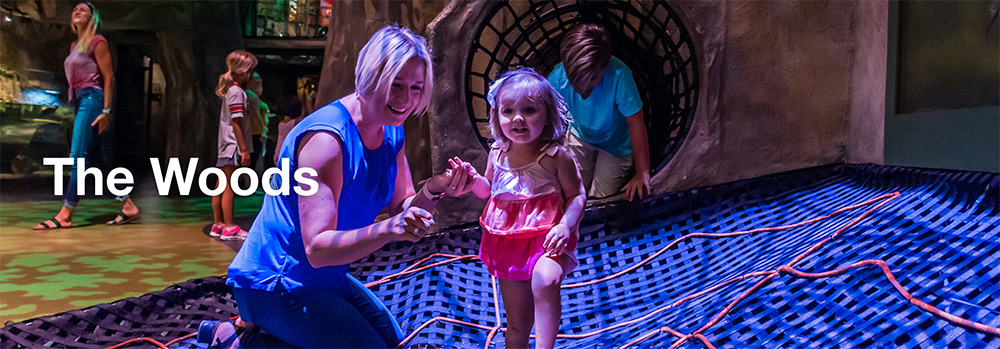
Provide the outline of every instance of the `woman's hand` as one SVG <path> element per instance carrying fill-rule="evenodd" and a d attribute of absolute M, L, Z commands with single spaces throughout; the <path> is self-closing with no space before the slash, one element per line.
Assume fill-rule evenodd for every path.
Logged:
<path fill-rule="evenodd" d="M 563 253 L 567 245 L 571 233 L 565 224 L 560 223 L 552 227 L 546 236 L 543 246 L 548 255 L 552 257 L 557 257 Z"/>
<path fill-rule="evenodd" d="M 91 126 L 97 126 L 98 128 L 99 134 L 103 133 L 106 129 L 109 123 L 110 119 L 110 113 L 102 113 L 92 122 Z"/>
<path fill-rule="evenodd" d="M 412 206 L 388 220 L 388 226 L 387 230 L 395 235 L 397 240 L 402 240 L 415 242 L 421 239 L 435 224 L 431 213 L 419 207 Z"/>

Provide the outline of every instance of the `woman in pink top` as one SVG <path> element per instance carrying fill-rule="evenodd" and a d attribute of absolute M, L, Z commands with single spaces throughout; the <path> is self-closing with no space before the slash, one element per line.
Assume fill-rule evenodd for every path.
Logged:
<path fill-rule="evenodd" d="M 92 4 L 85 2 L 75 5 L 71 18 L 72 28 L 79 38 L 70 45 L 70 53 L 63 63 L 69 86 L 69 97 L 77 109 L 73 130 L 70 157 L 75 159 L 84 158 L 86 167 L 98 167 L 106 174 L 109 168 L 101 136 L 111 120 L 114 80 L 110 54 L 106 39 L 96 33 L 99 22 L 99 14 Z M 77 184 L 78 168 L 74 164 L 62 208 L 54 218 L 38 224 L 34 228 L 40 230 L 64 228 L 72 226 L 72 216 L 80 197 L 77 192 Z M 128 223 L 138 217 L 140 211 L 127 195 L 117 197 L 122 206 L 120 213 L 111 221 L 107 221 L 108 225 Z"/>

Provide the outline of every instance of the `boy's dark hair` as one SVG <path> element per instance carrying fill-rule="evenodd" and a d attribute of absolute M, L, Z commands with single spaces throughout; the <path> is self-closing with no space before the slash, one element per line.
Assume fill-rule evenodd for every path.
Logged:
<path fill-rule="evenodd" d="M 606 69 L 610 61 L 611 53 L 610 36 L 603 26 L 595 23 L 580 23 L 570 28 L 563 37 L 560 47 L 560 54 L 569 82 L 574 86 L 579 86 L 580 81 L 594 74 L 600 74 Z"/>
<path fill-rule="evenodd" d="M 297 96 L 293 95 L 284 95 L 279 101 L 277 105 L 277 109 L 278 113 L 282 116 L 288 116 L 292 118 L 299 118 L 302 113 L 302 104 L 300 100 Z"/>

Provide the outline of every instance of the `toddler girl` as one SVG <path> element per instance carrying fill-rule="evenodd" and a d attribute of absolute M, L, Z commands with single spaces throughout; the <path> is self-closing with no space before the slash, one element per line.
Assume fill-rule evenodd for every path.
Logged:
<path fill-rule="evenodd" d="M 535 324 L 536 348 L 550 348 L 554 345 L 561 318 L 560 285 L 565 276 L 578 265 L 574 252 L 578 239 L 578 228 L 586 198 L 579 171 L 571 153 L 563 146 L 569 121 L 563 100 L 543 76 L 526 67 L 506 73 L 491 86 L 487 96 L 490 105 L 489 126 L 495 142 L 490 152 L 485 176 L 478 176 L 469 164 L 456 158 L 452 160 L 453 170 L 466 170 L 474 175 L 473 192 L 481 198 L 489 200 L 480 220 L 483 230 L 480 258 L 490 273 L 500 279 L 500 289 L 507 317 L 506 344 L 508 348 L 527 348 L 531 327 Z"/>

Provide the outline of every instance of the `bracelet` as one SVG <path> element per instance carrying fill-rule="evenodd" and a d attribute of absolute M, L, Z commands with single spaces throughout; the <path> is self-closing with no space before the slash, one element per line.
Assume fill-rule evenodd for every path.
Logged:
<path fill-rule="evenodd" d="M 420 192 L 428 199 L 432 201 L 435 201 L 440 199 L 444 197 L 445 196 L 445 192 L 437 193 L 439 194 L 431 194 L 426 184 L 421 188 Z"/>
<path fill-rule="evenodd" d="M 102 113 L 111 114 L 112 109 L 107 108 L 109 109 L 104 109 L 103 108 Z"/>

